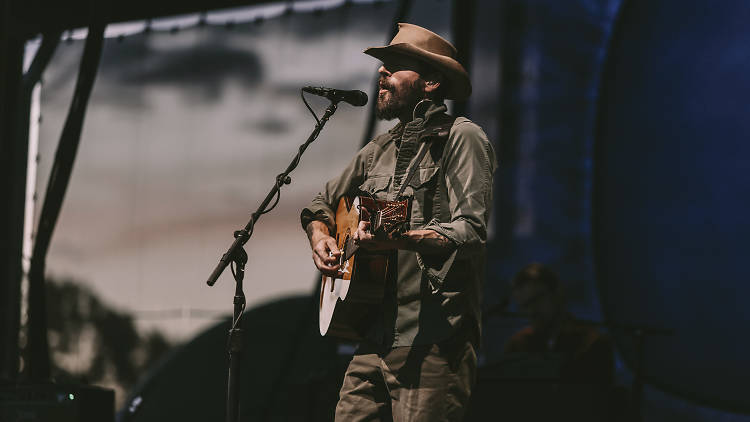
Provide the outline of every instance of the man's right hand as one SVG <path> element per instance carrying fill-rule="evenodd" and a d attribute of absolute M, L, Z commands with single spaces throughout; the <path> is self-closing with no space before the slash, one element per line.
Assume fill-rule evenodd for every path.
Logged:
<path fill-rule="evenodd" d="M 337 277 L 341 277 L 339 260 L 342 253 L 337 246 L 336 240 L 328 234 L 328 229 L 326 225 L 319 221 L 313 221 L 308 224 L 307 231 L 312 250 L 312 257 L 315 265 L 324 275 Z"/>

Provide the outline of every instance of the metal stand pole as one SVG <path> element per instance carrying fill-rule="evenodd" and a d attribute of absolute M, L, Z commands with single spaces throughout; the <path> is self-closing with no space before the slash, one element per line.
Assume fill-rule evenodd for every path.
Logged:
<path fill-rule="evenodd" d="M 213 286 L 225 268 L 231 263 L 235 264 L 234 276 L 236 281 L 236 288 L 233 302 L 234 306 L 233 319 L 228 341 L 229 363 L 229 370 L 227 388 L 226 422 L 237 422 L 239 417 L 240 365 L 243 338 L 240 323 L 245 306 L 245 297 L 242 289 L 244 274 L 244 267 L 249 257 L 243 247 L 252 235 L 255 224 L 260 216 L 270 211 L 278 202 L 278 197 L 282 185 L 292 183 L 289 175 L 299 164 L 301 156 L 306 149 L 318 136 L 324 126 L 337 109 L 337 103 L 332 101 L 306 141 L 299 147 L 299 151 L 285 171 L 277 176 L 273 187 L 259 207 L 252 215 L 244 228 L 234 232 L 234 240 L 226 253 L 222 255 L 219 262 L 207 281 L 208 286 Z M 267 207 L 276 196 L 276 201 L 268 210 Z"/>
<path fill-rule="evenodd" d="M 243 289 L 244 269 L 248 259 L 248 255 L 241 246 L 235 253 L 232 259 L 235 266 L 233 273 L 236 282 L 236 286 L 233 304 L 234 307 L 232 323 L 229 333 L 227 348 L 229 356 L 229 366 L 227 390 L 226 422 L 234 422 L 239 420 L 239 381 L 241 356 L 243 341 L 243 331 L 240 324 L 246 301 Z M 240 231 L 235 231 L 235 237 L 245 236 L 245 232 Z"/>

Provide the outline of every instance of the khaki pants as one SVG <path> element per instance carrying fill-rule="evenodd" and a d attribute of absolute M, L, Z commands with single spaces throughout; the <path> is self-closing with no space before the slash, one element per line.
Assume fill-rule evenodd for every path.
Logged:
<path fill-rule="evenodd" d="M 335 420 L 339 422 L 370 421 L 416 422 L 461 421 L 467 407 L 476 372 L 476 353 L 470 341 L 453 341 L 440 344 L 395 348 L 386 354 L 368 353 L 364 350 L 357 353 L 348 366 L 340 393 Z"/>

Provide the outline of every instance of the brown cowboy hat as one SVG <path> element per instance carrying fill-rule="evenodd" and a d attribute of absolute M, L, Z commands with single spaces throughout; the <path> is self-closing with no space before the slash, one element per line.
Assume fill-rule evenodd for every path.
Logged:
<path fill-rule="evenodd" d="M 463 100 L 470 96 L 472 89 L 468 73 L 464 68 L 455 58 L 457 54 L 456 48 L 446 40 L 438 35 L 426 29 L 416 25 L 405 23 L 398 23 L 399 31 L 388 46 L 365 48 L 364 53 L 372 56 L 382 61 L 397 55 L 405 55 L 419 60 L 430 65 L 440 72 L 448 81 L 446 93 L 446 98 L 458 100 Z"/>

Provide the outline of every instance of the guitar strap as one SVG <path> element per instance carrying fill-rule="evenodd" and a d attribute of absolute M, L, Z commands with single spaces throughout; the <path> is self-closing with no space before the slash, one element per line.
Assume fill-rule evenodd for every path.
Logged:
<path fill-rule="evenodd" d="M 448 120 L 441 124 L 426 130 L 420 137 L 420 139 L 429 138 L 419 147 L 421 147 L 416 159 L 415 159 L 406 176 L 403 180 L 400 188 L 396 196 L 397 199 L 401 197 L 406 187 L 413 177 L 418 169 L 421 162 L 428 151 L 431 147 L 433 138 L 446 138 L 449 134 L 451 128 L 456 118 L 451 116 Z M 439 168 L 442 170 L 442 161 Z"/>
<path fill-rule="evenodd" d="M 406 176 L 403 180 L 400 188 L 396 196 L 397 199 L 401 197 L 407 185 L 411 180 L 414 176 L 419 165 L 429 149 L 431 144 L 431 140 L 423 143 L 415 161 L 413 163 L 408 172 Z"/>

